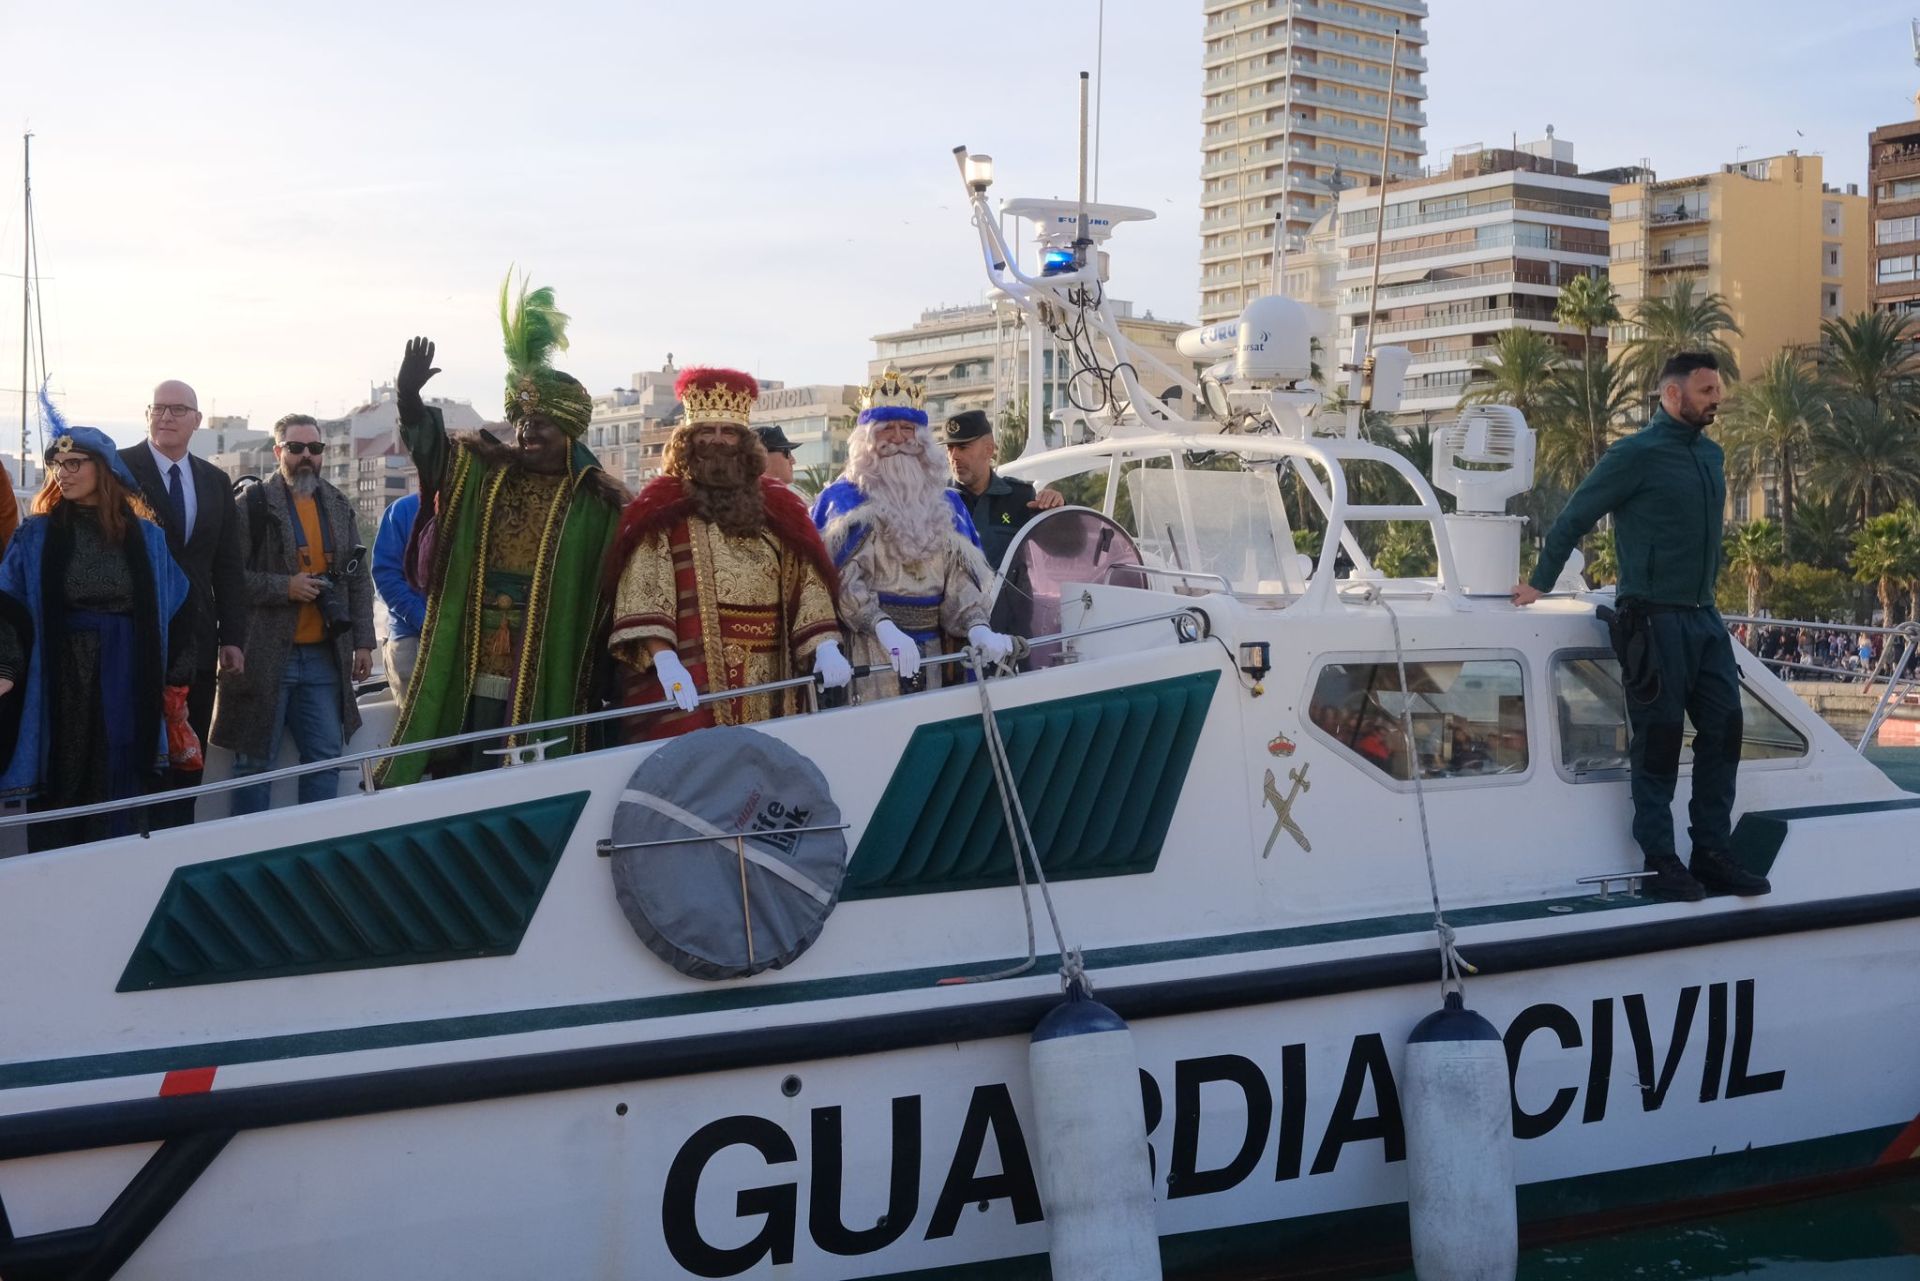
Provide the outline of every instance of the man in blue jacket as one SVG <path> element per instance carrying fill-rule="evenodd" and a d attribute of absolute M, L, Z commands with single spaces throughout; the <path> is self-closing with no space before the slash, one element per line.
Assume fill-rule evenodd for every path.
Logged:
<path fill-rule="evenodd" d="M 1552 588 L 1577 542 L 1606 514 L 1614 517 L 1618 565 L 1616 648 L 1622 659 L 1629 725 L 1633 835 L 1643 851 L 1651 894 L 1684 901 L 1699 900 L 1708 889 L 1744 895 L 1768 893 L 1769 882 L 1735 863 L 1729 855 L 1731 818 L 1743 733 L 1738 667 L 1714 599 L 1721 559 L 1725 485 L 1722 449 L 1704 435 L 1724 394 L 1716 360 L 1711 354 L 1683 352 L 1668 360 L 1658 379 L 1660 407 L 1642 430 L 1612 445 L 1579 487 L 1549 531 L 1532 579 L 1514 588 L 1513 603 L 1527 606 Z M 1690 801 L 1691 869 L 1677 857 L 1671 812 L 1687 718 L 1694 724 L 1693 792 Z"/>
<path fill-rule="evenodd" d="M 405 574 L 404 555 L 421 501 L 418 492 L 407 494 L 391 504 L 381 518 L 372 559 L 372 575 L 377 590 L 389 613 L 389 632 L 382 651 L 386 677 L 397 705 L 403 705 L 407 685 L 418 653 L 419 639 L 424 621 L 425 601 Z"/>

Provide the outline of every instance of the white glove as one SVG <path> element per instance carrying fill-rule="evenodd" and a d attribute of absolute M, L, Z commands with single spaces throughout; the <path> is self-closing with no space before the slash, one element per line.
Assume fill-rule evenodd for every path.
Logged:
<path fill-rule="evenodd" d="M 851 664 L 844 656 L 836 640 L 828 640 L 821 643 L 815 651 L 813 670 L 814 675 L 820 679 L 824 687 L 830 689 L 842 688 L 849 684 L 853 675 Z"/>
<path fill-rule="evenodd" d="M 881 646 L 889 652 L 891 664 L 896 675 L 902 680 L 909 680 L 919 673 L 920 665 L 919 647 L 897 627 L 890 619 L 882 618 L 876 626 L 874 634 Z"/>
<path fill-rule="evenodd" d="M 988 663 L 999 663 L 1004 661 L 1013 653 L 1014 641 L 1011 636 L 995 632 L 984 625 L 976 625 L 968 631 L 968 642 L 970 646 L 979 650 Z"/>
<path fill-rule="evenodd" d="M 653 665 L 660 680 L 664 696 L 672 700 L 682 712 L 692 712 L 698 704 L 699 693 L 690 675 L 674 651 L 667 649 L 653 654 Z"/>

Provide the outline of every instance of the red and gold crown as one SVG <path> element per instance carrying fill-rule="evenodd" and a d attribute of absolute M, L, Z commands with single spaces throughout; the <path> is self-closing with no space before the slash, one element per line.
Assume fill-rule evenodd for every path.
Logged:
<path fill-rule="evenodd" d="M 683 408 L 683 425 L 692 426 L 705 422 L 725 422 L 746 425 L 760 391 L 759 383 L 752 375 L 736 370 L 714 367 L 689 367 L 681 373 L 675 383 L 675 393 Z"/>

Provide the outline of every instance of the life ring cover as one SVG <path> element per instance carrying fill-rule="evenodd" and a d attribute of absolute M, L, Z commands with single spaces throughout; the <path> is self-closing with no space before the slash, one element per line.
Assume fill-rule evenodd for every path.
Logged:
<path fill-rule="evenodd" d="M 782 741 L 746 727 L 712 727 L 678 738 L 647 757 L 632 775 L 613 816 L 611 865 L 616 898 L 634 932 L 651 950 L 682 973 L 705 979 L 736 978 L 787 965 L 813 944 L 838 900 L 847 865 L 847 845 L 826 779 L 814 763 Z"/>

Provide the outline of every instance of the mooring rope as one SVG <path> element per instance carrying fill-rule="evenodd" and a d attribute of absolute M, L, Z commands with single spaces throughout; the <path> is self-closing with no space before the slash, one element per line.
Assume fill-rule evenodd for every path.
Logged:
<path fill-rule="evenodd" d="M 1463 991 L 1462 972 L 1479 972 L 1456 950 L 1454 930 L 1446 920 L 1441 906 L 1423 787 L 1424 770 L 1415 743 L 1411 710 L 1412 696 L 1408 680 L 1401 631 L 1397 614 L 1376 586 L 1369 584 L 1365 599 L 1384 608 L 1391 621 L 1402 704 L 1401 721 L 1410 775 L 1413 783 L 1433 914 L 1433 922 L 1440 949 L 1440 980 L 1443 994 Z"/>
<path fill-rule="evenodd" d="M 1008 836 L 1013 848 L 1014 866 L 1026 921 L 1027 955 L 1023 962 L 998 972 L 940 980 L 945 985 L 976 983 L 1018 976 L 1034 966 L 1037 958 L 1036 932 L 1025 862 L 1030 859 L 1035 883 L 1039 889 L 1060 956 L 1063 987 L 1092 991 L 1079 949 L 1068 947 L 1019 792 L 1005 744 L 990 699 L 985 661 L 980 649 L 969 649 L 969 664 L 974 668 L 980 700 L 983 734 Z"/>

